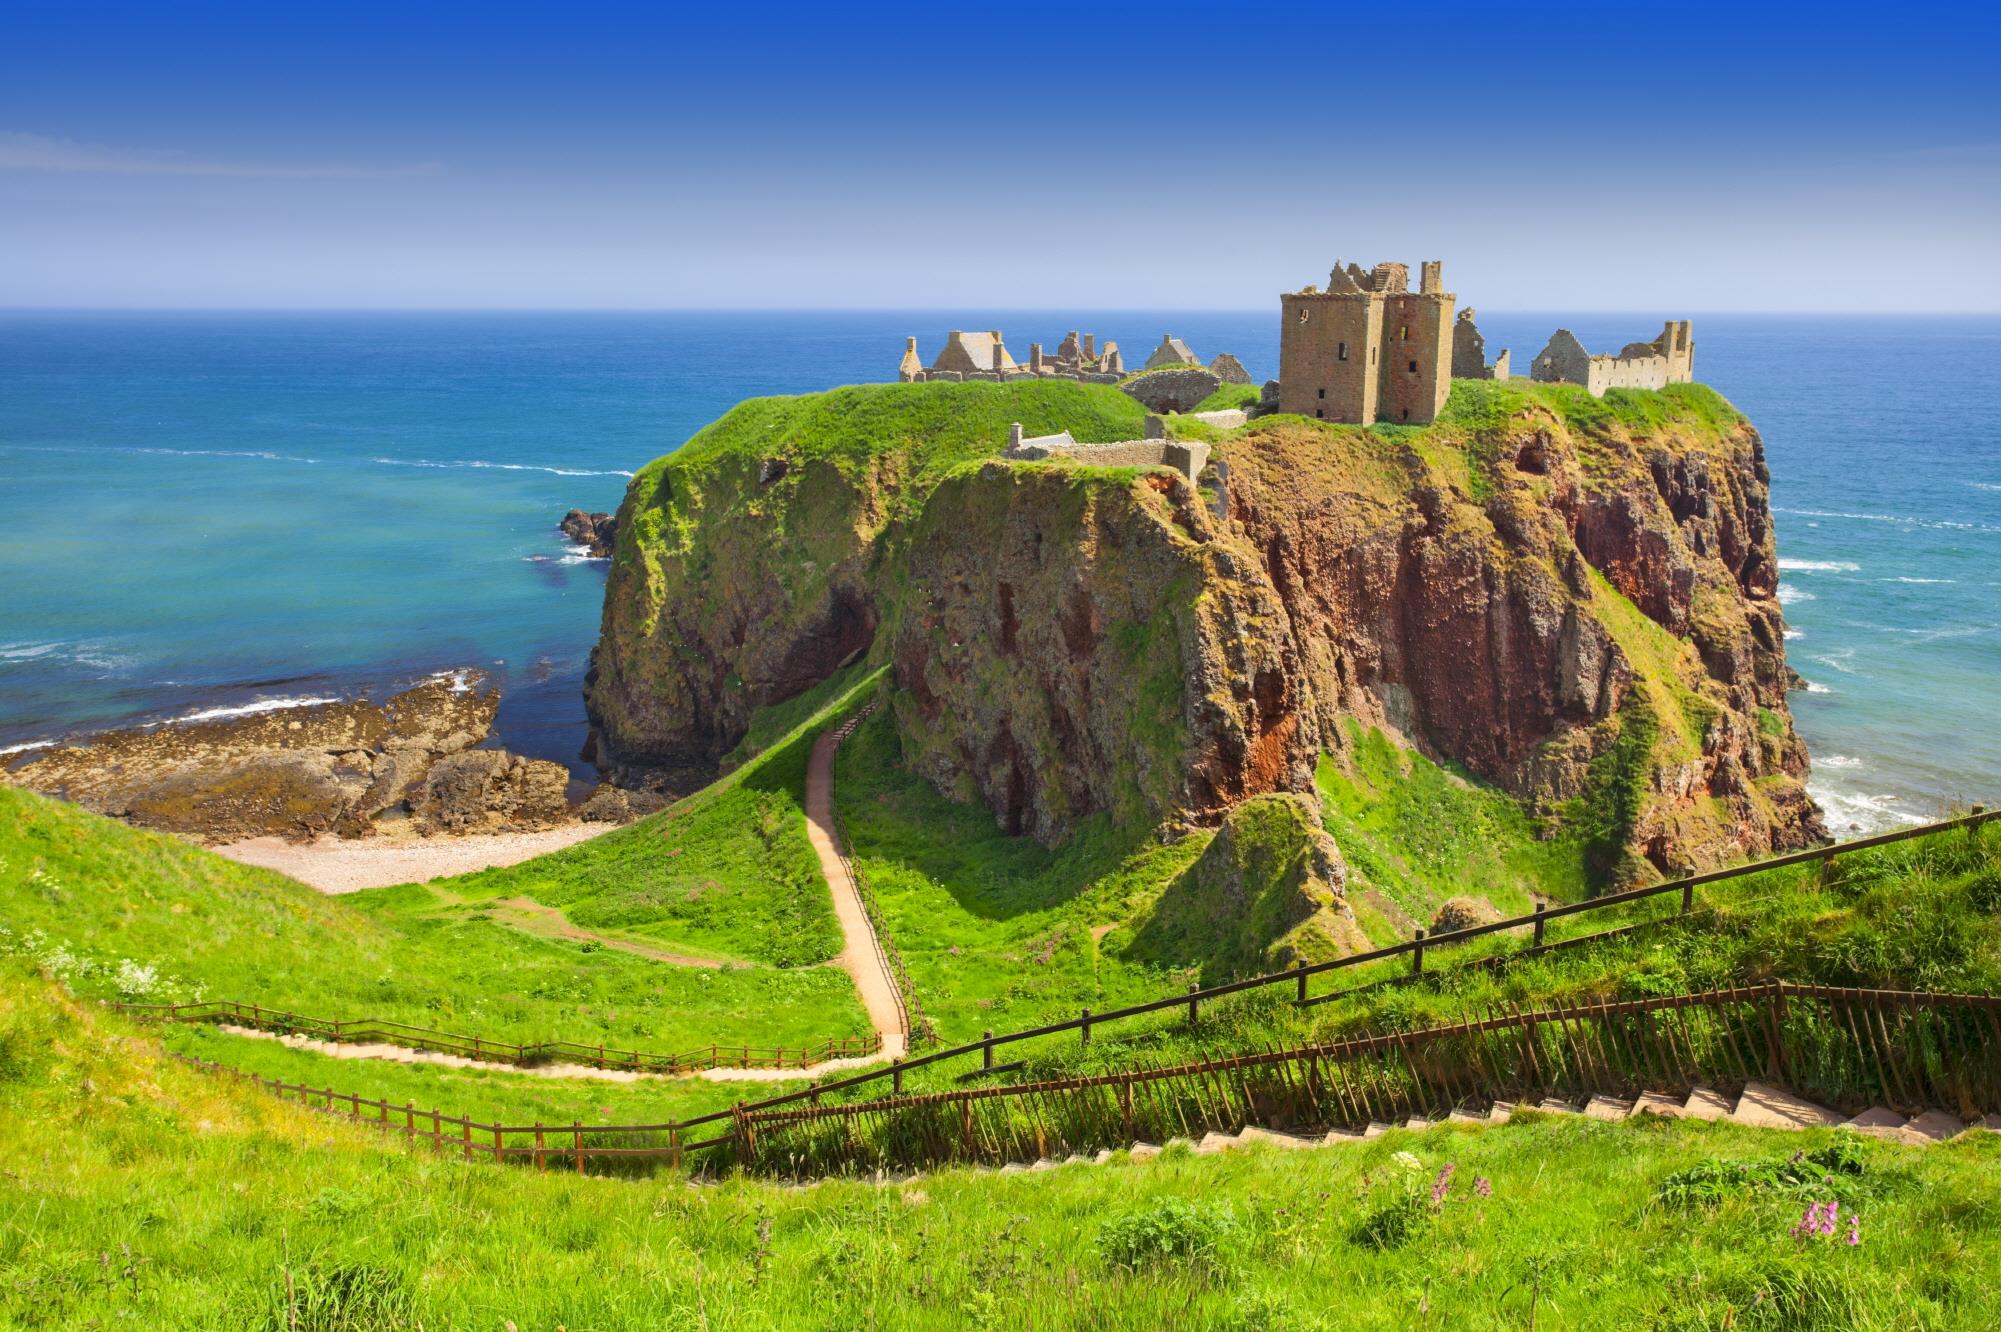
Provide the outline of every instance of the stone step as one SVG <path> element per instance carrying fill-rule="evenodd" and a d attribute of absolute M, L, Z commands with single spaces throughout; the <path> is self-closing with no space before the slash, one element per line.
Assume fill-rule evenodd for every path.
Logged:
<path fill-rule="evenodd" d="M 1635 1100 L 1632 1113 L 1636 1115 L 1649 1114 L 1670 1118 L 1685 1117 L 1684 1100 L 1665 1093 L 1648 1091 Z"/>
<path fill-rule="evenodd" d="M 1992 1132 L 2001 1132 L 2001 1115 L 1988 1115 L 1972 1126 L 1973 1130 L 1982 1130 Z"/>
<path fill-rule="evenodd" d="M 1720 1092 L 1708 1087 L 1695 1087 L 1684 1101 L 1682 1111 L 1683 1116 L 1708 1121 L 1722 1120 L 1730 1117 L 1734 1109 L 1734 1103 Z"/>
<path fill-rule="evenodd" d="M 1314 1146 L 1319 1144 L 1320 1140 L 1254 1126 L 1243 1128 L 1237 1136 L 1239 1143 L 1244 1145 L 1261 1144 L 1288 1150 Z"/>
<path fill-rule="evenodd" d="M 1516 1107 L 1514 1103 L 1497 1101 L 1491 1106 L 1487 1116 L 1487 1122 L 1491 1124 L 1505 1124 L 1510 1120 Z"/>
<path fill-rule="evenodd" d="M 1631 1115 L 1634 1109 L 1635 1102 L 1604 1095 L 1593 1095 L 1583 1108 L 1583 1114 L 1587 1117 L 1603 1121 L 1616 1121 L 1625 1119 Z"/>
<path fill-rule="evenodd" d="M 1238 1146 L 1240 1142 L 1236 1136 L 1223 1134 L 1219 1132 L 1210 1131 L 1194 1146 L 1194 1151 L 1203 1154 L 1213 1154 L 1230 1150 Z"/>
<path fill-rule="evenodd" d="M 1402 1127 L 1412 1131 L 1421 1131 L 1433 1127 L 1435 1121 L 1418 1116 L 1409 1116 Z"/>
<path fill-rule="evenodd" d="M 1137 1162 L 1150 1160 L 1160 1155 L 1163 1149 L 1157 1145 L 1145 1142 L 1135 1142 L 1129 1150 L 1130 1159 Z"/>
<path fill-rule="evenodd" d="M 1942 1142 L 1957 1136 L 1966 1130 L 1966 1124 L 1959 1118 L 1940 1111 L 1933 1110 L 1925 1112 L 1910 1120 L 1905 1127 L 1906 1131 L 1929 1142 Z"/>
<path fill-rule="evenodd" d="M 1865 1135 L 1891 1141 L 1910 1142 L 1917 1138 L 1907 1130 L 1907 1117 L 1883 1106 L 1873 1106 L 1846 1121 L 1845 1126 Z"/>
<path fill-rule="evenodd" d="M 1759 1082 L 1750 1082 L 1746 1087 L 1731 1118 L 1748 1126 L 1790 1129 L 1838 1126 L 1846 1121 L 1838 1112 Z"/>
<path fill-rule="evenodd" d="M 1050 1158 L 1040 1158 L 1031 1164 L 1028 1168 L 1030 1172 L 1043 1172 L 1056 1169 L 1060 1163 Z"/>
<path fill-rule="evenodd" d="M 1568 1102 L 1553 1098 L 1546 1098 L 1532 1108 L 1544 1114 L 1575 1115 L 1580 1113 L 1579 1108 Z"/>

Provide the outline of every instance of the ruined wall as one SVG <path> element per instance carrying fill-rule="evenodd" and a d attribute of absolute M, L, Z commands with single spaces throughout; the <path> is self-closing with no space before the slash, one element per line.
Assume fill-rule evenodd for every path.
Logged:
<path fill-rule="evenodd" d="M 1207 443 L 1171 441 L 1161 437 L 1140 440 L 1103 443 L 1030 443 L 1008 449 L 1002 456 L 1011 461 L 1034 461 L 1063 458 L 1094 466 L 1125 467 L 1171 467 L 1192 482 L 1200 473 L 1212 450 Z"/>
<path fill-rule="evenodd" d="M 1443 408 L 1450 390 L 1452 296 L 1442 293 L 1402 293 L 1384 298 L 1378 418 L 1391 423 L 1422 424 L 1432 422 Z"/>
<path fill-rule="evenodd" d="M 1281 297 L 1280 411 L 1331 421 L 1372 422 L 1377 418 L 1382 302 L 1366 294 L 1340 295 L 1297 293 Z"/>

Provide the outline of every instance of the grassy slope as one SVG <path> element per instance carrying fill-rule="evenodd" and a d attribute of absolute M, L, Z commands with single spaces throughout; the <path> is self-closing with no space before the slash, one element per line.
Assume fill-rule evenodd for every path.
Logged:
<path fill-rule="evenodd" d="M 1165 846 L 1115 834 L 1103 816 L 1090 820 L 1064 847 L 1049 852 L 1030 839 L 1005 837 L 986 808 L 954 804 L 898 765 L 899 750 L 890 720 L 881 714 L 864 724 L 839 751 L 835 797 L 858 869 L 872 885 L 925 1010 L 947 1042 L 976 1037 L 983 1028 L 1002 1030 L 1075 1015 L 1081 1007 L 1110 1007 L 1154 997 L 1180 985 L 1179 973 L 1123 962 L 1096 947 L 1091 928 L 1127 919 L 1202 851 L 1206 833 Z"/>
<path fill-rule="evenodd" d="M 8 1326 L 437 1329 L 873 1328 L 1356 1329 L 1574 1327 L 1809 1329 L 1972 1329 L 2001 1321 L 2001 1140 L 1924 1149 L 1860 1142 L 1861 1172 L 1826 1186 L 1727 1189 L 1711 1203 L 1657 1203 L 1670 1174 L 1716 1161 L 1772 1166 L 1833 1139 L 1686 1123 L 1600 1124 L 1524 1118 L 1503 1128 L 1394 1132 L 1368 1145 L 1300 1154 L 1262 1150 L 1012 1177 L 953 1171 L 890 1187 L 838 1181 L 800 1192 L 743 1180 L 689 1190 L 438 1159 L 151 1057 L 10 968 L 0 973 L 0 1154 L 0 1322 Z M 1423 1197 L 1444 1164 L 1457 1166 L 1442 1207 L 1395 1247 L 1371 1247 L 1363 1228 L 1411 1189 Z M 1829 1197 L 1864 1215 L 1860 1246 L 1787 1235 L 1806 1202 Z"/>
<path fill-rule="evenodd" d="M 835 685 L 760 713 L 752 735 L 764 737 L 766 748 L 727 775 L 656 816 L 585 843 L 516 865 L 435 882 L 430 888 L 440 901 L 477 903 L 522 895 L 562 909 L 574 924 L 595 930 L 614 930 L 673 951 L 732 957 L 778 966 L 801 966 L 833 958 L 842 948 L 838 924 L 806 832 L 803 804 L 806 765 L 815 737 L 856 705 L 877 682 L 874 673 L 843 672 Z"/>
<path fill-rule="evenodd" d="M 509 1039 L 570 1039 L 652 1049 L 689 1049 L 721 1038 L 792 1045 L 866 1030 L 851 984 L 838 970 L 696 969 L 663 965 L 628 953 L 533 936 L 486 919 L 479 911 L 439 911 L 425 890 L 405 889 L 329 898 L 289 879 L 10 788 L 0 788 L 0 909 L 9 930 L 5 946 L 47 959 L 85 995 L 110 998 L 123 989 L 116 972 L 124 961 L 154 971 L 153 999 L 235 998 L 327 1017 L 378 1016 Z"/>
<path fill-rule="evenodd" d="M 1317 774 L 1327 829 L 1335 837 L 1351 870 L 1350 895 L 1356 900 L 1373 890 L 1427 928 L 1437 907 L 1449 897 L 1471 894 L 1484 897 L 1506 916 L 1532 911 L 1537 895 L 1567 903 L 1587 896 L 1582 849 L 1574 837 L 1544 843 L 1519 803 L 1504 793 L 1463 773 L 1450 771 L 1351 721 L 1352 747 L 1346 768 L 1324 758 Z M 1379 946 L 1401 936 L 1359 899 L 1356 907 Z"/>
<path fill-rule="evenodd" d="M 1977 840 L 1957 831 L 1840 858 L 1837 876 L 1824 883 L 1814 866 L 1777 870 L 1702 889 L 1696 914 L 1678 919 L 1678 894 L 1557 922 L 1548 927 L 1551 941 L 1597 933 L 1628 922 L 1653 922 L 1633 933 L 1491 969 L 1462 967 L 1461 962 L 1522 950 L 1525 940 L 1494 936 L 1427 955 L 1427 978 L 1410 984 L 1406 959 L 1370 964 L 1313 981 L 1313 994 L 1354 990 L 1348 997 L 1301 1012 L 1291 1007 L 1289 986 L 1278 985 L 1204 1008 L 1202 1028 L 1192 1034 L 1175 1014 L 1099 1029 L 1087 1050 L 1059 1036 L 1016 1048 L 1030 1053 L 1034 1075 L 1120 1068 L 1137 1056 L 1158 1060 L 1236 1053 L 1246 1048 L 1334 1039 L 1357 1030 L 1406 1029 L 1550 1003 L 1636 998 L 1771 980 L 1876 988 L 2001 993 L 2001 829 L 1990 825 Z"/>

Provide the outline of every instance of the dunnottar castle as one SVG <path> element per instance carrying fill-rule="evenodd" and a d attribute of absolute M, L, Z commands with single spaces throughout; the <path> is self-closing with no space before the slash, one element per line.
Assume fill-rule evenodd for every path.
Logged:
<path fill-rule="evenodd" d="M 1491 364 L 1471 308 L 1455 312 L 1456 296 L 1445 289 L 1441 261 L 1423 262 L 1416 291 L 1411 290 L 1407 265 L 1388 261 L 1368 270 L 1336 262 L 1325 288 L 1313 285 L 1282 295 L 1279 379 L 1267 383 L 1255 412 L 1283 412 L 1343 423 L 1429 423 L 1444 409 L 1452 379 L 1509 379 L 1512 356 L 1504 348 Z M 1047 378 L 1121 384 L 1155 410 L 1185 411 L 1224 383 L 1253 382 L 1237 358 L 1224 352 L 1206 365 L 1181 339 L 1165 334 L 1137 377 L 1129 377 L 1117 343 L 1070 331 L 1051 356 L 1036 342 L 1024 364 L 1009 354 L 1000 331 L 954 332 L 928 367 L 919 356 L 916 337 L 908 338 L 898 373 L 902 382 Z M 1692 381 L 1694 347 L 1689 320 L 1669 321 L 1652 341 L 1627 343 L 1617 354 L 1591 354 L 1571 331 L 1559 328 L 1529 366 L 1532 381 L 1579 384 L 1595 397 L 1613 388 L 1653 389 Z"/>

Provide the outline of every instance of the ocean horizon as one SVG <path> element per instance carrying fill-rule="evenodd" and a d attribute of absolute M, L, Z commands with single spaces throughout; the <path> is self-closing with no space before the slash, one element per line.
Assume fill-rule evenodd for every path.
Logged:
<path fill-rule="evenodd" d="M 1170 331 L 1205 356 L 1234 352 L 1260 380 L 1276 373 L 1277 321 L 1270 310 L 994 311 L 0 311 L 0 753 L 108 727 L 220 716 L 392 688 L 442 671 L 478 667 L 504 690 L 495 743 L 568 764 L 584 780 L 581 684 L 597 625 L 605 569 L 555 530 L 565 509 L 615 509 L 631 473 L 746 397 L 891 379 L 907 334 L 928 358 L 948 328 L 1003 328 L 1017 357 L 1074 329 L 1117 340 L 1133 367 Z M 1837 833 L 1871 830 L 2001 795 L 2001 745 L 1990 720 L 2001 638 L 2001 432 L 1993 424 L 2001 316 L 1674 313 L 1695 320 L 1696 377 L 1728 395 L 1762 431 L 1771 468 L 1791 662 L 1808 683 L 1792 704 L 1814 761 L 1813 788 Z M 1560 322 L 1597 352 L 1654 335 L 1664 315 L 1480 310 L 1490 355 L 1508 346 L 1522 368 Z"/>

